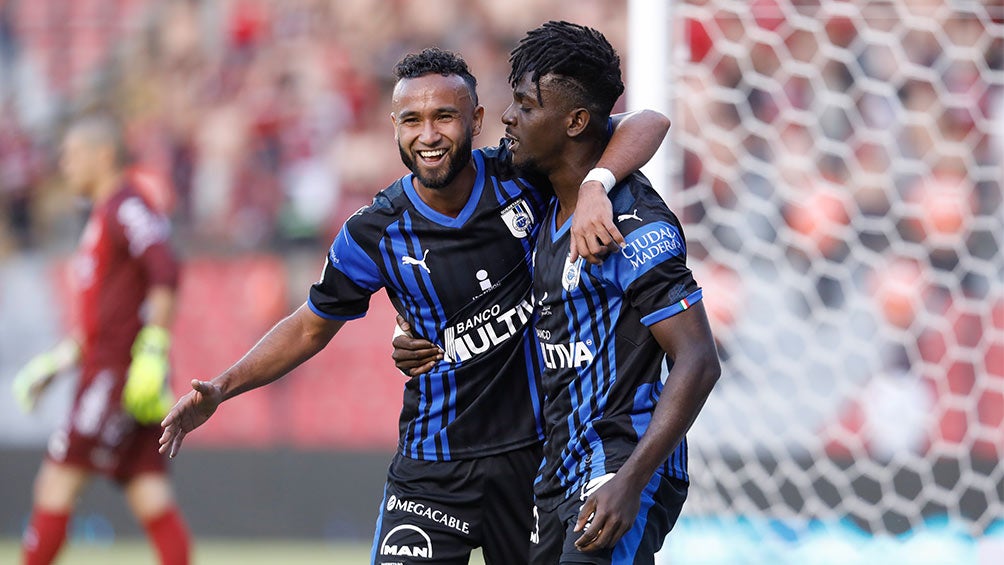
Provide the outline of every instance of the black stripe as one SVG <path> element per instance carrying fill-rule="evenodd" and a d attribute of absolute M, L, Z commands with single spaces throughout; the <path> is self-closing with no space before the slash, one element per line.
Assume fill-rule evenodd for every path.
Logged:
<path fill-rule="evenodd" d="M 403 229 L 403 219 L 398 222 L 398 229 L 401 233 L 405 246 L 412 257 L 422 257 L 423 250 L 415 248 L 413 240 L 417 237 L 414 233 L 414 226 L 415 218 L 411 218 L 413 227 L 409 233 Z M 436 304 L 422 274 L 418 272 L 415 276 L 422 299 L 428 304 Z M 421 409 L 427 422 L 431 414 L 432 376 L 427 373 L 424 377 L 429 398 L 423 398 L 424 405 Z M 444 321 L 440 319 L 435 308 L 429 308 L 430 314 L 434 327 L 443 328 Z M 419 439 L 417 456 L 424 459 L 423 440 L 428 437 L 429 430 L 425 430 L 425 438 Z M 434 440 L 438 457 L 443 454 L 441 437 L 437 434 Z M 448 411 L 444 409 L 441 429 L 445 429 L 448 422 Z M 446 400 L 444 396 L 444 406 Z"/>
<path fill-rule="evenodd" d="M 396 256 L 389 233 L 391 227 L 396 223 L 400 223 L 400 218 L 395 222 L 388 225 L 380 242 L 386 254 L 390 259 L 390 267 L 388 271 L 383 257 L 379 257 L 378 264 L 385 270 L 387 278 L 394 282 L 401 291 L 393 293 L 402 304 L 410 304 L 406 309 L 414 317 L 413 323 L 418 324 L 419 311 L 416 305 L 408 293 L 401 274 L 399 262 L 395 260 Z M 409 395 L 405 394 L 402 415 L 411 420 L 403 436 L 400 440 L 402 453 L 408 453 L 410 444 L 414 441 L 415 433 L 416 418 L 410 416 L 418 413 L 419 409 L 417 404 L 409 402 Z M 387 287 L 388 293 L 392 293 L 392 287 Z"/>

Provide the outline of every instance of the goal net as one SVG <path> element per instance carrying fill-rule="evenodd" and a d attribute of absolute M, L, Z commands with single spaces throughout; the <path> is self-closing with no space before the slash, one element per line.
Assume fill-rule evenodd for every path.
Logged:
<path fill-rule="evenodd" d="M 669 539 L 669 563 L 703 562 L 809 562 L 821 555 L 870 562 L 881 540 L 901 549 L 911 543 L 925 562 L 964 562 L 958 551 L 978 551 L 979 541 L 1004 533 L 1004 347 L 1004 263 L 999 247 L 1004 236 L 1004 2 L 951 0 L 845 1 L 829 0 L 693 0 L 668 7 L 670 46 L 664 68 L 673 127 L 664 161 L 666 198 L 687 229 L 690 261 L 702 285 L 723 362 L 723 376 L 690 436 L 692 491 L 680 527 Z M 629 58 L 650 56 L 632 49 Z M 820 543 L 808 555 L 799 550 Z"/>

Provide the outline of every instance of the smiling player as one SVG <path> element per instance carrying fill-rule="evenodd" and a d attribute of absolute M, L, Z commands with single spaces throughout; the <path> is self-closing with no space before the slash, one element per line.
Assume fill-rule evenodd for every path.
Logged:
<path fill-rule="evenodd" d="M 365 316 L 371 294 L 382 288 L 416 333 L 439 345 L 447 354 L 428 374 L 410 379 L 405 386 L 397 455 L 391 463 L 374 539 L 372 560 L 376 563 L 466 563 L 473 548 L 482 546 L 488 563 L 526 563 L 532 479 L 539 462 L 542 427 L 538 418 L 540 398 L 536 380 L 541 361 L 530 335 L 530 256 L 549 192 L 519 176 L 509 164 L 505 148 L 471 150 L 473 137 L 480 133 L 484 110 L 478 103 L 475 80 L 462 58 L 435 48 L 405 57 L 396 67 L 391 117 L 401 158 L 411 172 L 376 195 L 374 202 L 347 220 L 328 252 L 321 280 L 312 286 L 307 302 L 268 333 L 242 360 L 210 382 L 193 381 L 194 390 L 180 400 L 165 420 L 161 449 L 176 454 L 185 435 L 206 421 L 222 401 L 277 379 L 322 349 L 348 320 Z M 620 157 L 609 158 L 608 166 L 624 175 L 652 157 L 668 127 L 663 117 L 649 113 L 625 118 L 610 143 Z M 604 216 L 588 223 L 604 227 L 585 236 L 587 241 L 610 241 L 612 225 L 609 202 L 600 186 L 586 186 L 582 197 Z"/>

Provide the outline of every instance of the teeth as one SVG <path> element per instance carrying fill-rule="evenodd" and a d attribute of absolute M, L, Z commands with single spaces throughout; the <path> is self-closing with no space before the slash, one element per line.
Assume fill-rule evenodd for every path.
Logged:
<path fill-rule="evenodd" d="M 446 154 L 446 149 L 439 149 L 441 150 L 427 151 L 418 151 L 419 155 L 424 158 L 434 158 L 439 157 Z"/>

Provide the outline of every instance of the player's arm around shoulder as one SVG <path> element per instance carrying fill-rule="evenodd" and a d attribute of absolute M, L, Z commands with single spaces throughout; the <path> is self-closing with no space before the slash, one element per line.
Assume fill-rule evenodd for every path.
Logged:
<path fill-rule="evenodd" d="M 612 116 L 610 122 L 613 131 L 610 139 L 596 166 L 581 184 L 578 201 L 571 228 L 571 261 L 582 255 L 589 263 L 600 264 L 605 256 L 624 244 L 624 237 L 614 223 L 608 194 L 615 184 L 624 180 L 648 162 L 659 149 L 670 127 L 670 120 L 661 113 L 648 109 Z"/>

